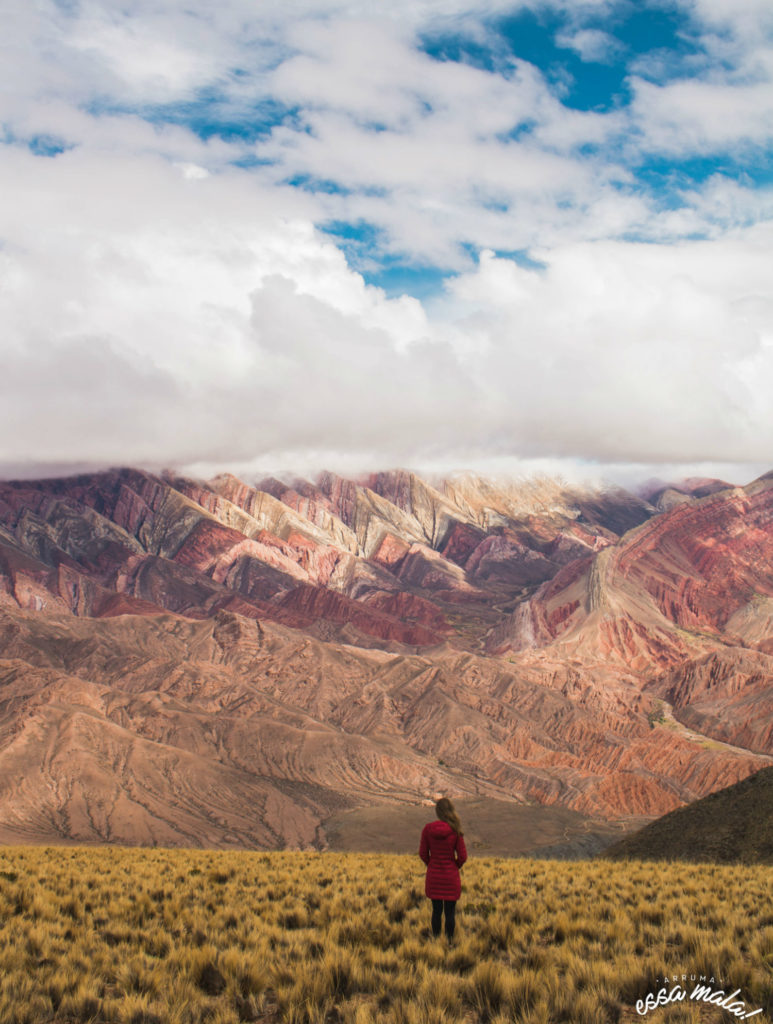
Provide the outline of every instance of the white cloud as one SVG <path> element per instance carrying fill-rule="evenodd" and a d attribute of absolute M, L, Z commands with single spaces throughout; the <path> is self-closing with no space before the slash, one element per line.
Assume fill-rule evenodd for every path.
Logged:
<path fill-rule="evenodd" d="M 765 459 L 773 416 L 763 410 L 747 371 L 750 361 L 766 381 L 773 375 L 773 354 L 768 345 L 773 294 L 760 255 L 771 246 L 771 231 L 756 229 L 721 242 L 662 246 L 604 242 L 569 246 L 544 255 L 551 262 L 543 275 L 486 257 L 477 273 L 458 280 L 454 289 L 458 301 L 477 306 L 476 329 L 489 332 L 492 353 L 480 363 L 492 380 L 510 379 L 512 435 L 520 438 L 521 451 L 573 455 L 592 451 L 597 458 L 613 461 L 626 456 L 636 461 L 700 459 L 702 452 L 729 459 Z"/>
<path fill-rule="evenodd" d="M 0 423 L 0 463 L 6 466 L 100 463 L 248 465 L 340 460 L 476 465 L 527 457 L 547 466 L 553 458 L 621 464 L 717 460 L 765 462 L 772 421 L 768 397 L 773 376 L 770 193 L 722 175 L 680 192 L 681 207 L 665 210 L 635 179 L 640 153 L 692 154 L 766 142 L 772 131 L 768 52 L 750 26 L 766 12 L 745 0 L 735 35 L 721 29 L 733 12 L 717 0 L 695 0 L 707 42 L 735 67 L 659 86 L 638 77 L 633 107 L 602 114 L 567 109 L 538 68 L 503 56 L 493 71 L 432 58 L 416 46 L 417 31 L 437 19 L 486 39 L 482 15 L 511 5 L 462 3 L 295 0 L 284 5 L 135 0 L 123 10 L 85 1 L 73 16 L 46 1 L 24 8 L 2 43 L 0 115 L 9 140 L 0 150 L 0 338 L 4 371 Z M 368 256 L 376 265 L 386 249 L 457 271 L 444 293 L 423 305 L 411 297 L 389 299 L 351 269 L 341 251 L 314 227 L 330 219 L 361 220 L 381 231 Z M 257 141 L 202 139 L 184 124 L 159 124 L 159 103 L 181 110 L 208 89 L 219 96 L 217 114 L 235 120 L 271 98 L 294 114 Z M 590 61 L 609 53 L 610 39 L 584 26 L 576 3 L 565 41 Z M 546 266 L 539 273 L 487 253 L 476 263 L 477 248 L 530 252 Z M 73 147 L 53 158 L 33 156 L 26 143 L 43 135 Z M 299 175 L 336 181 L 341 189 L 312 193 L 285 183 Z M 251 156 L 271 162 L 239 169 L 235 161 Z"/>
<path fill-rule="evenodd" d="M 728 154 L 737 159 L 739 154 L 768 151 L 773 137 L 773 6 L 766 0 L 691 0 L 682 4 L 693 17 L 694 40 L 700 52 L 685 62 L 685 71 L 679 78 L 668 74 L 668 50 L 634 62 L 631 82 L 635 95 L 631 110 L 632 120 L 641 135 L 641 146 L 646 153 L 658 152 L 665 156 Z M 657 84 L 646 77 L 670 79 Z"/>
<path fill-rule="evenodd" d="M 767 77 L 765 81 L 741 85 L 724 82 L 690 80 L 676 81 L 662 87 L 639 79 L 634 80 L 635 99 L 633 109 L 635 120 L 643 134 L 642 146 L 645 150 L 671 154 L 708 154 L 728 151 L 739 145 L 768 146 L 773 138 L 773 79 Z"/>
<path fill-rule="evenodd" d="M 600 29 L 581 29 L 576 31 L 559 33 L 557 37 L 557 45 L 575 50 L 584 62 L 606 63 L 618 56 L 622 50 L 622 45 L 615 37 Z"/>
<path fill-rule="evenodd" d="M 503 61 L 495 72 L 433 59 L 416 48 L 416 31 L 425 19 L 438 16 L 439 4 L 398 5 L 298 3 L 268 10 L 232 0 L 213 9 L 203 3 L 150 5 L 136 0 L 121 12 L 99 3 L 83 4 L 71 18 L 54 4 L 25 9 L 15 27 L 18 45 L 7 42 L 7 76 L 0 116 L 17 145 L 45 135 L 92 155 L 120 155 L 125 161 L 151 154 L 213 174 L 247 156 L 262 162 L 252 172 L 255 181 L 272 186 L 303 176 L 334 181 L 343 191 L 317 195 L 314 218 L 343 218 L 360 209 L 383 231 L 378 244 L 416 259 L 459 268 L 467 263 L 459 244 L 528 247 L 538 235 L 549 236 L 554 222 L 593 232 L 590 214 L 606 184 L 626 177 L 625 170 L 597 157 L 577 155 L 583 145 L 601 147 L 627 129 L 619 114 L 599 115 L 566 110 L 536 68 L 526 62 Z M 240 121 L 269 100 L 294 108 L 297 114 L 253 145 L 236 137 L 203 141 L 185 126 L 159 123 L 158 105 L 171 105 L 164 116 L 200 99 L 208 90 L 219 98 L 211 111 L 200 105 L 198 114 Z M 465 17 L 474 20 L 465 4 L 447 5 L 447 18 Z M 504 6 L 492 3 L 473 12 L 477 19 Z"/>
<path fill-rule="evenodd" d="M 120 23 L 100 18 L 80 19 L 70 41 L 72 49 L 102 65 L 106 75 L 115 79 L 118 88 L 131 90 L 131 98 L 159 103 L 190 95 L 200 84 L 216 77 L 219 64 L 207 47 L 203 35 L 197 40 L 190 40 L 194 45 L 183 45 L 173 34 L 173 25 L 166 19 L 149 19 L 143 22 L 126 19 Z"/>
<path fill-rule="evenodd" d="M 486 254 L 476 268 L 455 278 L 430 315 L 413 299 L 390 300 L 350 270 L 339 250 L 315 231 L 302 209 L 303 198 L 259 189 L 248 173 L 232 170 L 200 179 L 156 158 L 91 162 L 75 151 L 47 161 L 16 150 L 17 165 L 3 171 L 28 187 L 2 209 L 3 264 L 0 306 L 5 394 L 0 410 L 1 463 L 248 463 L 282 454 L 347 452 L 373 464 L 444 460 L 456 453 L 458 464 L 518 457 L 622 461 L 765 460 L 773 418 L 762 382 L 773 380 L 773 292 L 768 271 L 772 231 L 758 225 L 711 242 L 653 245 L 605 241 L 558 243 L 537 253 L 547 266 L 541 273 Z"/>
<path fill-rule="evenodd" d="M 432 58 L 415 47 L 419 27 L 447 23 L 492 44 L 480 19 L 508 6 L 494 3 L 471 10 L 463 3 L 447 5 L 439 24 L 442 4 L 325 3 L 313 0 L 265 9 L 234 0 L 213 8 L 203 2 L 150 4 L 136 0 L 121 11 L 96 2 L 81 5 L 71 18 L 53 3 L 25 9 L 14 28 L 19 42 L 5 41 L 7 77 L 2 121 L 20 142 L 45 135 L 96 153 L 159 156 L 212 174 L 247 156 L 272 163 L 254 168 L 253 179 L 268 185 L 303 177 L 334 182 L 342 190 L 319 194 L 307 207 L 315 220 L 365 216 L 383 232 L 376 245 L 411 259 L 462 269 L 468 260 L 460 244 L 511 249 L 582 237 L 647 235 L 658 204 L 635 184 L 632 173 L 641 150 L 690 156 L 745 141 L 761 145 L 771 134 L 770 81 L 685 80 L 659 86 L 638 78 L 633 107 L 599 114 L 565 108 L 538 68 L 503 56 L 492 71 Z M 200 100 L 207 90 L 220 97 L 212 110 L 198 106 L 201 117 L 248 118 L 268 99 L 294 108 L 295 115 L 253 145 L 237 138 L 201 140 L 186 127 L 147 120 L 159 104 L 182 105 Z M 587 53 L 613 42 L 596 28 L 582 28 L 582 16 L 610 5 L 567 5 L 571 26 L 561 38 Z M 766 51 L 746 40 L 738 62 L 763 62 Z M 696 221 L 692 215 L 657 219 L 659 229 Z"/>
<path fill-rule="evenodd" d="M 513 60 L 492 72 L 449 61 L 440 62 L 418 51 L 404 26 L 353 21 L 343 26 L 329 22 L 304 24 L 290 35 L 297 54 L 280 65 L 270 79 L 271 92 L 288 105 L 297 105 L 304 114 L 272 131 L 271 138 L 256 144 L 256 154 L 274 162 L 275 177 L 306 176 L 339 183 L 355 195 L 331 195 L 322 200 L 331 217 L 360 216 L 384 229 L 383 245 L 422 260 L 459 268 L 466 264 L 459 243 L 522 249 L 552 235 L 555 225 L 591 234 L 616 222 L 622 232 L 647 222 L 642 203 L 618 196 L 614 218 L 606 220 L 602 211 L 612 208 L 607 190 L 630 176 L 623 167 L 577 151 L 584 146 L 600 147 L 625 133 L 627 125 L 621 113 L 597 114 L 563 108 L 539 70 L 527 63 Z"/>
<path fill-rule="evenodd" d="M 773 10 L 768 0 L 690 0 L 689 6 L 697 16 L 710 25 L 728 29 L 736 36 L 751 37 L 757 40 L 766 32 L 773 29 Z"/>

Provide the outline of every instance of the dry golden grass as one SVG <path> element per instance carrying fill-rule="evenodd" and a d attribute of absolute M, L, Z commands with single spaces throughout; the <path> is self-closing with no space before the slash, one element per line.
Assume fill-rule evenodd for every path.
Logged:
<path fill-rule="evenodd" d="M 0 848 L 0 1024 L 111 1022 L 130 1024 L 260 1021 L 294 1024 L 489 1024 L 596 1024 L 636 1020 L 635 1001 L 658 988 L 664 973 L 714 977 L 731 990 L 740 988 L 748 1009 L 765 1008 L 751 1021 L 768 1023 L 773 1013 L 773 908 L 770 903 L 773 868 L 663 864 L 474 859 L 465 866 L 455 945 L 431 938 L 421 862 L 411 856 L 298 852 L 252 853 L 104 848 Z M 647 1019 L 672 1023 L 735 1020 L 719 1008 L 688 1002 L 654 1010 Z"/>

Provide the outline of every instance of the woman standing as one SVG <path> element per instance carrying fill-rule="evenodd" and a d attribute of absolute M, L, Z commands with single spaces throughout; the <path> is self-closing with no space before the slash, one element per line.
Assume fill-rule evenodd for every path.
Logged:
<path fill-rule="evenodd" d="M 445 914 L 445 934 L 450 941 L 454 935 L 456 902 L 461 894 L 461 882 L 459 870 L 467 859 L 467 855 L 460 820 L 450 799 L 444 797 L 437 801 L 435 808 L 438 820 L 428 823 L 422 830 L 419 852 L 419 856 L 427 866 L 425 882 L 425 895 L 432 900 L 431 926 L 434 937 L 440 936 L 442 918 Z"/>

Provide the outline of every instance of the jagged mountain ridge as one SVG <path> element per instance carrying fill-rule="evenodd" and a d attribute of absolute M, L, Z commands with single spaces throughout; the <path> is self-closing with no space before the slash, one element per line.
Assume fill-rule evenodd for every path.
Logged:
<path fill-rule="evenodd" d="M 552 577 L 561 566 L 582 554 L 613 543 L 618 536 L 605 525 L 603 501 L 587 521 L 568 495 L 552 490 L 549 506 L 532 503 L 520 513 L 469 501 L 474 495 L 471 478 L 449 487 L 450 498 L 408 473 L 379 474 L 360 484 L 324 473 L 316 485 L 301 480 L 287 486 L 274 479 L 252 487 L 226 475 L 206 484 L 169 475 L 163 479 L 132 469 L 66 479 L 0 485 L 0 554 L 3 558 L 5 590 L 21 608 L 54 601 L 59 610 L 97 616 L 123 610 L 150 611 L 147 606 L 202 617 L 224 607 L 306 628 L 322 620 L 330 637 L 337 627 L 352 625 L 364 636 L 419 647 L 442 642 L 451 631 L 456 606 L 471 607 L 482 621 L 478 641 L 496 618 L 491 607 L 521 595 L 524 589 Z M 629 521 L 643 521 L 651 511 L 645 503 L 613 491 L 610 498 L 611 519 L 627 501 Z M 171 589 L 163 585 L 166 577 L 176 581 Z"/>
<path fill-rule="evenodd" d="M 9 781 L 0 797 L 10 836 L 223 845 L 325 844 L 324 820 L 348 806 L 428 798 L 435 791 L 559 805 L 606 818 L 648 818 L 744 777 L 771 759 L 768 713 L 770 541 L 765 516 L 771 488 L 765 483 L 691 498 L 664 512 L 619 489 L 596 493 L 546 481 L 500 485 L 471 476 L 429 482 L 405 472 L 375 474 L 356 482 L 325 473 L 317 481 L 267 479 L 254 486 L 225 475 L 207 483 L 133 469 L 63 479 L 0 484 L 0 760 L 10 781 L 24 768 L 26 788 Z M 724 536 L 723 589 L 712 598 L 704 575 L 670 583 L 662 555 L 678 548 L 680 569 L 717 547 Z M 734 719 L 750 698 L 758 712 L 755 729 L 745 732 Z M 653 727 L 654 711 L 663 706 L 682 721 Z M 724 673 L 721 713 L 712 720 L 715 680 Z M 732 598 L 732 614 L 720 621 L 716 609 Z M 738 687 L 733 667 L 743 664 L 747 682 Z M 749 530 L 731 533 L 749 515 Z"/>

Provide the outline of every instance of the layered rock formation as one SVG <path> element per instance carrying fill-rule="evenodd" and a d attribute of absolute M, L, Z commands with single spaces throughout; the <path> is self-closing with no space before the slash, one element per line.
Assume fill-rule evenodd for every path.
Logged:
<path fill-rule="evenodd" d="M 773 480 L 765 478 L 746 488 L 684 486 L 667 511 L 618 489 L 593 494 L 548 481 L 500 485 L 471 476 L 428 482 L 406 472 L 380 473 L 356 481 L 325 474 L 315 481 L 267 479 L 253 485 L 225 475 L 208 483 L 131 469 L 65 479 L 0 484 L 0 820 L 0 839 L 50 839 L 247 846 L 326 845 L 325 822 L 373 802 L 404 804 L 442 792 L 471 799 L 551 804 L 610 820 L 648 819 L 741 779 L 773 760 L 773 525 Z"/>
<path fill-rule="evenodd" d="M 745 488 L 730 488 L 675 504 L 667 512 L 627 533 L 618 543 L 593 556 L 573 561 L 537 591 L 488 637 L 491 651 L 539 652 L 539 658 L 581 659 L 588 668 L 602 658 L 604 671 L 632 675 L 643 694 L 667 700 L 679 721 L 706 736 L 769 754 L 773 752 L 773 525 L 773 475 L 767 475 Z"/>

